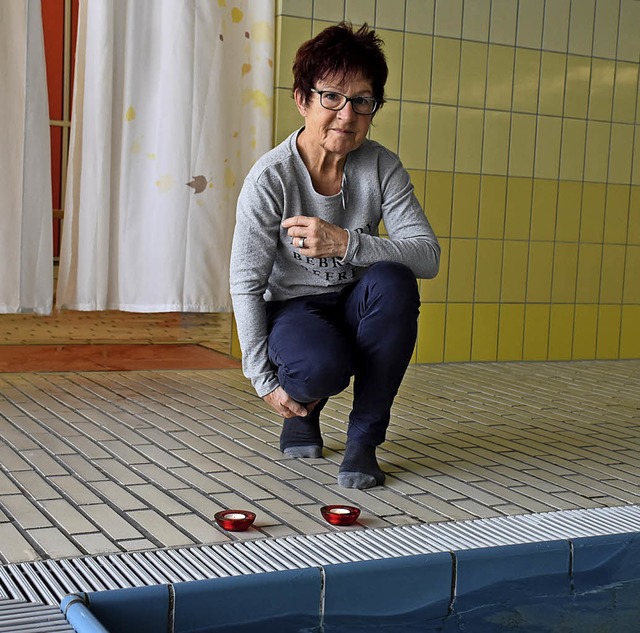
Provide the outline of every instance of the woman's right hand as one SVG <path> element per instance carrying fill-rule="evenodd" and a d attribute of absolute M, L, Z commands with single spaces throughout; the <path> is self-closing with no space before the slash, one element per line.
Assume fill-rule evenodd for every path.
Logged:
<path fill-rule="evenodd" d="M 270 407 L 285 418 L 290 418 L 299 416 L 304 417 L 313 409 L 317 402 L 310 403 L 307 407 L 292 399 L 280 385 L 275 390 L 264 396 L 263 399 Z"/>

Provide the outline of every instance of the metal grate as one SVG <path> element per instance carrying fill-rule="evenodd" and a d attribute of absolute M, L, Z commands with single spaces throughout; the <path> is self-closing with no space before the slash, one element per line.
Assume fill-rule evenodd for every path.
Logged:
<path fill-rule="evenodd" d="M 73 633 L 74 629 L 68 623 L 61 612 L 57 607 L 34 604 L 22 601 L 4 599 L 0 598 L 0 633 L 32 633 L 56 632 Z"/>
<path fill-rule="evenodd" d="M 218 545 L 108 555 L 5 565 L 0 568 L 0 597 L 55 606 L 70 593 L 169 583 L 325 565 L 457 550 L 640 531 L 640 506 L 563 511 L 457 522 L 449 522 L 366 530 L 350 530 L 276 539 L 261 539 Z M 0 611 L 0 633 L 3 615 Z"/>

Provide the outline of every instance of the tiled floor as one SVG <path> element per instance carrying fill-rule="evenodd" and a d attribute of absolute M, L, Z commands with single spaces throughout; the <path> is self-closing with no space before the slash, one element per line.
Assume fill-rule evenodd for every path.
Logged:
<path fill-rule="evenodd" d="M 254 394 L 239 369 L 0 374 L 0 562 L 13 562 L 313 533 L 337 530 L 323 521 L 318 510 L 325 503 L 353 502 L 363 510 L 357 529 L 640 503 L 640 361 L 455 364 L 410 367 L 395 405 L 388 440 L 378 452 L 388 478 L 385 486 L 366 491 L 339 489 L 335 480 L 343 449 L 350 392 L 331 399 L 322 416 L 326 447 L 323 459 L 298 460 L 285 458 L 277 449 L 280 420 Z M 221 508 L 244 508 L 257 512 L 255 527 L 244 533 L 224 533 L 211 518 Z"/>
<path fill-rule="evenodd" d="M 0 373 L 80 371 L 123 371 L 157 369 L 217 369 L 239 367 L 240 361 L 201 345 L 177 343 L 167 344 L 75 344 L 39 345 L 0 345 Z"/>
<path fill-rule="evenodd" d="M 119 343 L 140 344 L 195 343 L 228 354 L 230 347 L 231 313 L 134 313 L 114 311 L 94 312 L 60 311 L 44 316 L 29 314 L 0 314 L 0 345 L 107 344 Z"/>

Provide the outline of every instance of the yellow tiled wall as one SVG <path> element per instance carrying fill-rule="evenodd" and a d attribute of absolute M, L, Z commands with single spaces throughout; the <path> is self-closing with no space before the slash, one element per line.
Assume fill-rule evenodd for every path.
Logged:
<path fill-rule="evenodd" d="M 390 71 L 386 104 L 375 118 L 370 135 L 400 155 L 442 245 L 442 270 L 435 280 L 421 281 L 422 305 L 415 362 L 640 358 L 640 100 L 638 96 L 640 49 L 640 0 L 279 0 L 277 10 L 275 113 L 275 143 L 279 142 L 302 123 L 291 98 L 291 64 L 298 45 L 328 25 L 344 20 L 373 25 L 384 40 Z"/>

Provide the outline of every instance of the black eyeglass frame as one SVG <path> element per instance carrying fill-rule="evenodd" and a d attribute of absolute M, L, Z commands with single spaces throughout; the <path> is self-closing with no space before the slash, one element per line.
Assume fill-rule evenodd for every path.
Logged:
<path fill-rule="evenodd" d="M 331 111 L 340 111 L 346 107 L 347 103 L 351 102 L 353 111 L 357 114 L 365 116 L 371 116 L 379 109 L 381 102 L 373 97 L 359 96 L 349 97 L 334 90 L 318 90 L 314 88 L 311 88 L 311 92 L 318 94 L 320 99 L 320 105 L 324 108 Z M 345 101 L 338 107 L 328 107 L 323 103 L 323 94 L 332 94 L 341 97 Z M 373 109 L 369 112 L 359 112 L 357 108 L 358 108 L 357 100 L 364 100 L 365 102 L 373 104 Z"/>

